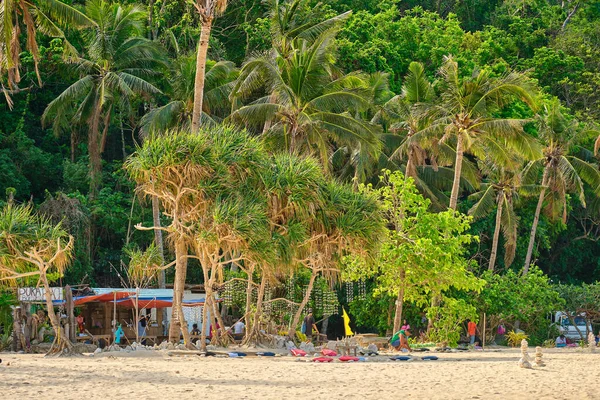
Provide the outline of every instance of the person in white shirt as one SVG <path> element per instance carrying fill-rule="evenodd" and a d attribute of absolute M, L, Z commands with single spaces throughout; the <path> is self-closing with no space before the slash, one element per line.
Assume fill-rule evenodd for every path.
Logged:
<path fill-rule="evenodd" d="M 243 320 L 238 320 L 233 326 L 234 333 L 234 337 L 237 341 L 238 340 L 242 338 L 244 333 L 245 325 L 242 321 Z"/>

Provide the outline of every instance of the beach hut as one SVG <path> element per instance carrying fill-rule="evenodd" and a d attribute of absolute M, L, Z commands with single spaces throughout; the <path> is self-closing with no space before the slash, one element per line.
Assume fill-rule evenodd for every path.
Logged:
<path fill-rule="evenodd" d="M 144 338 L 147 344 L 160 342 L 168 337 L 168 327 L 171 316 L 171 309 L 173 301 L 173 289 L 98 288 L 90 288 L 72 289 L 72 306 L 78 310 L 77 314 L 83 317 L 85 329 L 84 333 L 79 333 L 75 339 L 79 341 L 85 341 L 91 338 L 98 340 L 102 339 L 109 343 L 114 340 L 114 323 L 121 324 L 127 341 L 139 341 L 138 322 L 142 315 L 149 315 L 149 324 L 145 328 Z M 202 329 L 202 309 L 204 305 L 205 293 L 193 293 L 189 290 L 185 290 L 183 300 L 183 309 L 189 331 L 195 323 Z M 25 304 L 44 304 L 44 288 L 20 288 L 19 293 L 19 301 Z M 55 306 L 63 309 L 61 315 L 63 320 L 68 320 L 67 300 L 63 288 L 51 288 Z M 211 327 L 207 326 L 206 331 L 208 336 Z M 68 325 L 75 326 L 75 321 L 71 321 Z"/>

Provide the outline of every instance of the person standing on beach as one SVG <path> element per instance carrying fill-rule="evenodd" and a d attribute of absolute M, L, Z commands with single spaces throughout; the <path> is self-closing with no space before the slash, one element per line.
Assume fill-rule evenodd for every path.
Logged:
<path fill-rule="evenodd" d="M 313 328 L 316 329 L 314 316 L 313 316 L 311 308 L 310 310 L 309 308 L 308 313 L 304 319 L 305 333 L 307 340 L 307 341 L 312 342 L 312 334 Z"/>
<path fill-rule="evenodd" d="M 468 320 L 468 334 L 470 337 L 470 344 L 473 345 L 475 344 L 475 337 L 477 328 L 477 324 L 474 322 L 470 320 Z"/>

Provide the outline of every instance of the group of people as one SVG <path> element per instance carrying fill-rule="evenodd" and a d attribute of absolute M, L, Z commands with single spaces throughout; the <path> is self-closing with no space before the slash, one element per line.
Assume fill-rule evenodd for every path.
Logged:
<path fill-rule="evenodd" d="M 228 332 L 232 332 L 234 340 L 240 340 L 243 338 L 245 331 L 245 323 L 240 319 L 233 324 L 228 330 Z M 197 336 L 195 337 L 201 336 L 201 332 L 199 328 L 197 323 L 194 323 L 190 332 L 190 336 Z M 218 325 L 214 327 L 211 325 L 209 334 L 207 336 L 208 339 L 212 339 L 212 331 L 220 328 Z"/>
<path fill-rule="evenodd" d="M 410 352 L 412 350 L 408 342 L 408 339 L 411 335 L 410 326 L 405 319 L 400 329 L 400 330 L 393 334 L 389 342 L 392 347 L 398 351 L 406 350 Z M 479 344 L 476 337 L 477 333 L 477 324 L 473 321 L 467 319 L 467 333 L 469 337 L 469 344 L 476 346 Z"/>

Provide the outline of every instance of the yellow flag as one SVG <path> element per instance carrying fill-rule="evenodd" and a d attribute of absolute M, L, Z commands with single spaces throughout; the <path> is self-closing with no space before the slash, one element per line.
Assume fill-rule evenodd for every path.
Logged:
<path fill-rule="evenodd" d="M 344 322 L 345 334 L 347 336 L 352 336 L 353 334 L 353 333 L 350 327 L 350 319 L 344 308 L 343 309 L 343 318 Z"/>

